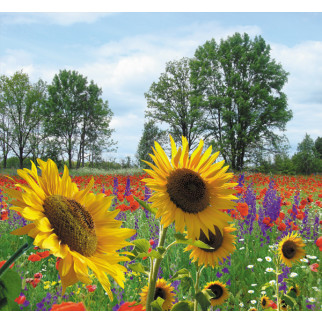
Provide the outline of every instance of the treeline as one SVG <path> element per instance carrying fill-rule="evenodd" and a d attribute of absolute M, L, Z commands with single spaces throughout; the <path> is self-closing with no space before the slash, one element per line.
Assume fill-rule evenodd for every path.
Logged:
<path fill-rule="evenodd" d="M 292 112 L 288 107 L 287 98 L 283 90 L 288 78 L 288 73 L 270 55 L 271 48 L 260 35 L 251 40 L 248 34 L 236 34 L 218 42 L 214 38 L 197 48 L 193 57 L 170 61 L 166 65 L 165 70 L 144 95 L 147 100 L 146 121 L 141 139 L 137 151 L 137 160 L 149 159 L 150 147 L 155 139 L 164 140 L 165 132 L 158 127 L 157 123 L 165 125 L 177 144 L 181 143 L 181 136 L 185 136 L 189 144 L 189 148 L 194 149 L 202 137 L 206 146 L 212 145 L 214 150 L 219 151 L 226 162 L 234 171 L 240 171 L 254 164 L 266 154 L 277 155 L 282 153 L 288 144 L 287 138 L 282 135 L 277 135 L 277 131 L 283 132 L 287 123 L 292 117 Z"/>
<path fill-rule="evenodd" d="M 108 105 L 108 101 L 102 101 L 102 90 L 92 81 L 88 82 L 87 78 L 75 71 L 60 70 L 54 77 L 50 85 L 41 80 L 32 84 L 28 75 L 22 71 L 18 71 L 11 77 L 4 75 L 0 75 L 0 145 L 2 156 L 2 165 L 5 169 L 8 165 L 8 157 L 12 155 L 19 160 L 19 167 L 22 168 L 25 160 L 30 159 L 36 162 L 37 158 L 45 159 L 50 158 L 59 164 L 66 162 L 70 168 L 78 168 L 88 163 L 92 165 L 102 162 L 102 151 L 115 151 L 116 143 L 110 138 L 114 130 L 109 127 L 113 114 Z"/>

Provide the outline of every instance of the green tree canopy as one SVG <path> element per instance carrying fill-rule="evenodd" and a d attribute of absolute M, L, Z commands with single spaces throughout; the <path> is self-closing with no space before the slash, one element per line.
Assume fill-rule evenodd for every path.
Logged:
<path fill-rule="evenodd" d="M 158 82 L 153 82 L 149 90 L 145 95 L 148 109 L 145 116 L 157 122 L 165 123 L 170 126 L 169 130 L 177 143 L 181 143 L 181 137 L 184 136 L 188 139 L 189 147 L 192 147 L 202 132 L 203 131 L 198 125 L 202 114 L 200 108 L 191 104 L 192 94 L 192 86 L 190 82 L 190 75 L 189 58 L 183 58 L 178 61 L 171 61 L 167 63 L 165 73 L 162 73 Z"/>
<path fill-rule="evenodd" d="M 246 34 L 241 35 L 237 33 L 225 40 L 221 40 L 219 44 L 213 39 L 197 49 L 191 63 L 191 82 L 194 86 L 194 106 L 200 106 L 204 110 L 203 127 L 206 137 L 213 139 L 224 158 L 236 171 L 243 168 L 248 148 L 266 141 L 273 146 L 277 145 L 279 136 L 273 130 L 284 131 L 286 123 L 292 118 L 292 112 L 287 107 L 287 99 L 282 89 L 287 80 L 288 73 L 283 70 L 282 66 L 270 58 L 270 47 L 260 35 L 253 40 Z"/>

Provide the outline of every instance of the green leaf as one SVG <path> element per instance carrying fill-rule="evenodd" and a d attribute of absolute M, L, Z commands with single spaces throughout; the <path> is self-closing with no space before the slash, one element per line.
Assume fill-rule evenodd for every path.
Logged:
<path fill-rule="evenodd" d="M 131 242 L 135 245 L 135 251 L 137 251 L 139 253 L 147 253 L 150 247 L 149 241 L 148 241 L 145 239 L 137 239 Z"/>
<path fill-rule="evenodd" d="M 289 305 L 293 310 L 294 306 L 296 306 L 297 304 L 297 303 L 294 298 L 288 295 L 289 294 L 284 294 L 282 297 L 282 298 L 288 306 Z"/>
<path fill-rule="evenodd" d="M 164 301 L 165 300 L 160 297 L 158 297 L 155 301 L 151 302 L 151 305 L 152 311 L 161 311 L 163 310 L 162 307 Z"/>
<path fill-rule="evenodd" d="M 149 257 L 150 258 L 160 258 L 162 257 L 159 252 L 155 251 L 157 250 L 153 250 L 150 252 L 139 253 L 137 256 L 137 258 Z"/>
<path fill-rule="evenodd" d="M 185 294 L 187 294 L 192 286 L 192 279 L 189 277 L 185 277 L 181 279 L 181 285 L 180 283 L 182 290 L 182 292 Z"/>
<path fill-rule="evenodd" d="M 158 247 L 156 248 L 158 252 L 161 256 L 165 253 L 166 249 L 165 247 L 161 246 L 162 247 Z"/>
<path fill-rule="evenodd" d="M 18 273 L 10 269 L 8 269 L 0 279 L 0 310 L 14 310 L 19 309 L 16 302 L 13 301 L 19 296 L 19 295 L 21 291 L 21 279 Z"/>
<path fill-rule="evenodd" d="M 189 270 L 185 268 L 181 269 L 174 274 L 171 279 L 168 280 L 170 281 L 177 280 L 185 278 L 191 278 L 191 274 Z"/>
<path fill-rule="evenodd" d="M 141 263 L 135 263 L 133 264 L 129 264 L 128 267 L 133 271 L 138 273 L 142 273 L 148 275 L 148 271 L 147 273 L 144 267 Z"/>
<path fill-rule="evenodd" d="M 191 302 L 187 301 L 181 301 L 177 303 L 172 307 L 171 311 L 191 311 Z"/>
<path fill-rule="evenodd" d="M 214 293 L 209 289 L 208 289 L 198 292 L 195 296 L 195 297 L 197 301 L 200 305 L 203 311 L 207 311 L 208 307 L 211 305 L 210 300 L 215 297 Z"/>
<path fill-rule="evenodd" d="M 184 235 L 180 233 L 175 233 L 174 236 L 176 240 L 177 244 L 178 243 L 184 244 L 191 245 L 201 248 L 208 249 L 213 249 L 213 248 L 199 240 L 186 239 Z"/>
<path fill-rule="evenodd" d="M 151 208 L 149 204 L 135 196 L 132 197 L 145 209 L 154 214 L 156 214 L 157 213 L 157 209 L 155 208 Z"/>

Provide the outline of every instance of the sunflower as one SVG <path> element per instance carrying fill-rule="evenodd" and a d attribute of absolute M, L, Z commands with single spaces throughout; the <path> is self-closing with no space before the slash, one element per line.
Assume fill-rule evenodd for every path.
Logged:
<path fill-rule="evenodd" d="M 126 239 L 134 235 L 136 230 L 121 228 L 122 222 L 114 219 L 119 211 L 108 211 L 112 201 L 112 197 L 107 197 L 103 194 L 97 194 L 89 193 L 94 183 L 93 177 L 84 190 L 79 190 L 76 183 L 72 183 L 67 166 L 64 170 L 64 175 L 60 177 L 55 163 L 49 159 L 46 163 L 38 158 L 38 162 L 42 175 L 38 177 L 36 165 L 32 162 L 32 170 L 26 169 L 16 171 L 27 182 L 28 187 L 19 183 L 15 185 L 24 191 L 8 189 L 8 194 L 16 200 L 11 201 L 14 206 L 10 209 L 17 211 L 27 220 L 33 222 L 12 232 L 15 236 L 27 234 L 34 239 L 34 245 L 44 249 L 49 249 L 54 256 L 61 258 L 58 268 L 64 294 L 67 287 L 79 281 L 88 284 L 92 283 L 89 275 L 88 268 L 94 273 L 111 299 L 113 297 L 110 288 L 110 284 L 107 274 L 113 277 L 120 286 L 124 287 L 124 273 L 127 269 L 118 262 L 129 260 L 116 251 L 130 244 Z"/>
<path fill-rule="evenodd" d="M 165 228 L 174 222 L 176 231 L 183 232 L 187 225 L 188 238 L 198 239 L 201 229 L 208 236 L 208 230 L 216 235 L 215 226 L 222 230 L 232 218 L 221 210 L 235 208 L 235 204 L 232 200 L 238 198 L 233 195 L 234 190 L 230 189 L 238 184 L 236 183 L 227 183 L 233 177 L 233 173 L 226 173 L 228 166 L 223 167 L 224 161 L 214 163 L 220 152 L 211 155 L 212 149 L 211 145 L 203 154 L 202 151 L 204 143 L 202 139 L 195 151 L 189 156 L 189 150 L 187 138 L 182 137 L 182 147 L 177 148 L 172 137 L 170 137 L 172 152 L 172 157 L 170 161 L 159 144 L 155 141 L 155 149 L 152 147 L 154 155 L 150 155 L 155 164 L 145 161 L 153 170 L 144 169 L 152 178 L 143 179 L 147 186 L 154 191 L 149 200 L 152 204 L 152 208 L 157 208 L 156 218 L 161 218 L 161 223 Z"/>
<path fill-rule="evenodd" d="M 297 233 L 293 232 L 292 233 L 283 238 L 279 244 L 278 249 L 279 255 L 281 260 L 286 266 L 291 267 L 293 263 L 294 263 L 303 257 L 304 257 L 305 253 L 306 252 L 302 249 L 305 245 L 300 237 Z"/>
<path fill-rule="evenodd" d="M 174 303 L 175 299 L 174 300 L 175 293 L 173 293 L 174 289 L 175 288 L 170 285 L 172 284 L 167 284 L 167 282 L 163 279 L 158 279 L 156 283 L 155 291 L 153 300 L 155 300 L 159 297 L 161 297 L 164 301 L 162 306 L 162 310 L 167 311 L 171 309 Z M 145 308 L 148 292 L 148 286 L 146 286 L 142 289 L 142 293 L 140 293 L 141 298 L 141 302 L 140 302 L 143 306 Z"/>
<path fill-rule="evenodd" d="M 211 300 L 210 301 L 212 306 L 217 306 L 222 305 L 229 296 L 229 292 L 228 292 L 226 284 L 224 284 L 219 281 L 213 281 L 215 282 L 211 282 L 207 283 L 203 290 L 205 290 L 209 289 L 214 293 L 215 297 L 211 298 Z"/>
<path fill-rule="evenodd" d="M 281 300 L 280 303 L 280 307 L 282 311 L 287 311 L 288 309 L 288 307 L 285 301 L 283 300 Z"/>
<path fill-rule="evenodd" d="M 288 291 L 289 294 L 290 292 L 293 296 L 293 293 L 297 298 L 300 294 L 300 288 L 298 284 L 294 285 L 296 286 L 291 286 Z"/>
<path fill-rule="evenodd" d="M 266 296 L 262 296 L 260 302 L 263 309 L 266 309 L 270 307 L 270 299 Z"/>
<path fill-rule="evenodd" d="M 218 261 L 223 261 L 223 259 L 228 257 L 235 249 L 234 243 L 236 236 L 229 234 L 237 229 L 232 227 L 234 226 L 232 225 L 223 228 L 223 234 L 217 226 L 214 227 L 216 232 L 215 236 L 211 231 L 208 232 L 209 236 L 209 240 L 205 235 L 201 229 L 200 232 L 199 240 L 203 242 L 214 249 L 208 249 L 200 248 L 196 246 L 190 245 L 185 248 L 185 251 L 193 250 L 190 254 L 190 258 L 192 259 L 192 262 L 198 261 L 198 265 L 201 266 L 202 264 L 206 266 L 210 266 L 213 268 L 218 265 Z"/>

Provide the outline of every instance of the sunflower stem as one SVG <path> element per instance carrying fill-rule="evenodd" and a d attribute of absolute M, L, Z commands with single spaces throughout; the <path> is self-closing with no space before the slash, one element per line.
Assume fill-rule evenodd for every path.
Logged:
<path fill-rule="evenodd" d="M 196 267 L 196 274 L 195 291 L 195 296 L 199 291 L 199 281 L 201 273 L 204 267 L 204 265 L 201 269 L 201 265 L 200 267 L 195 261 Z M 194 301 L 194 311 L 197 311 L 198 307 L 198 303 L 196 298 Z"/>
<path fill-rule="evenodd" d="M 146 311 L 151 311 L 151 304 L 154 299 L 155 287 L 157 279 L 157 277 L 160 265 L 163 258 L 162 257 L 160 258 L 156 258 L 154 266 L 153 264 L 151 265 L 149 283 L 148 293 L 147 297 L 146 306 Z M 164 245 L 166 234 L 168 227 L 163 227 L 160 223 L 160 235 L 159 240 L 158 247 L 163 247 Z"/>
<path fill-rule="evenodd" d="M 30 238 L 29 242 L 26 243 L 19 248 L 5 263 L 0 269 L 0 278 L 1 278 L 10 266 L 21 256 L 29 249 L 33 246 L 33 240 L 34 239 Z"/>

